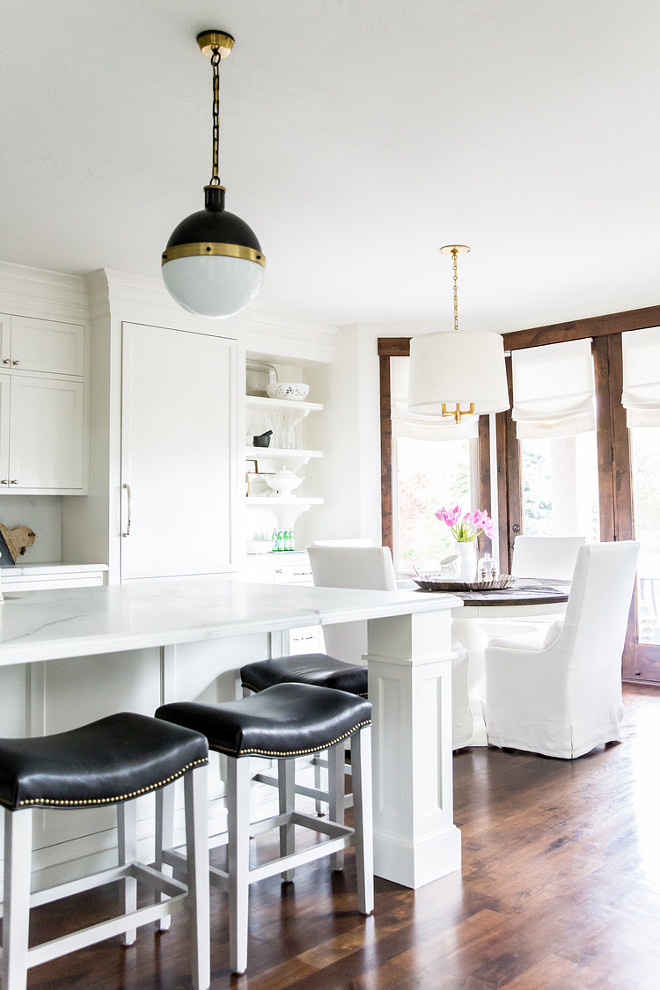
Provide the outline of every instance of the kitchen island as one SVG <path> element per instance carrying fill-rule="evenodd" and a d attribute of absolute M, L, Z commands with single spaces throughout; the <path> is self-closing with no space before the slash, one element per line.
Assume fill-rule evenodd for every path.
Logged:
<path fill-rule="evenodd" d="M 0 676 L 2 735 L 44 734 L 63 730 L 123 709 L 152 714 L 157 705 L 176 700 L 220 701 L 237 696 L 237 671 L 243 663 L 286 652 L 290 629 L 368 619 L 369 694 L 374 707 L 374 851 L 376 875 L 414 888 L 460 868 L 460 833 L 453 823 L 451 756 L 451 611 L 461 604 L 454 596 L 239 583 L 221 578 L 185 578 L 66 590 L 37 591 L 6 595 L 0 610 Z M 47 882 L 76 870 L 75 861 L 109 857 L 114 838 L 104 809 L 98 812 L 43 812 L 37 832 L 36 864 Z M 141 814 L 141 837 L 146 842 L 152 838 L 152 811 Z M 223 815 L 222 788 L 213 794 L 211 817 Z"/>

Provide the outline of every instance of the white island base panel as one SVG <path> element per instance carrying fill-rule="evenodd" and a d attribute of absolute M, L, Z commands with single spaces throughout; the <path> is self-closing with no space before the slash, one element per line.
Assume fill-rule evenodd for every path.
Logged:
<path fill-rule="evenodd" d="M 214 578 L 189 578 L 70 590 L 30 591 L 7 595 L 0 609 L 0 735 L 37 735 L 61 731 L 124 709 L 151 715 L 159 704 L 176 700 L 221 701 L 238 697 L 237 671 L 244 663 L 287 652 L 289 630 L 329 623 L 368 619 L 370 694 L 374 707 L 374 830 L 376 874 L 409 887 L 417 887 L 460 868 L 460 834 L 452 822 L 450 610 L 460 604 L 453 596 L 246 584 Z M 37 888 L 110 864 L 115 840 L 110 813 L 101 811 L 43 811 L 35 828 Z M 140 837 L 147 854 L 153 841 L 153 801 L 140 798 Z M 221 826 L 224 816 L 224 784 L 212 769 L 210 815 Z"/>
<path fill-rule="evenodd" d="M 450 626 L 436 613 L 402 615 L 369 623 L 369 651 L 365 657 L 369 670 L 369 695 L 373 708 L 374 862 L 376 875 L 411 888 L 417 888 L 459 868 L 461 863 L 461 836 L 453 821 L 452 754 L 452 706 Z"/>

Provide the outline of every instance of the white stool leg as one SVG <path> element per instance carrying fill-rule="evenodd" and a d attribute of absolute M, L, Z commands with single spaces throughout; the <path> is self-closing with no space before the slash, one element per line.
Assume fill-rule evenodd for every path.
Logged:
<path fill-rule="evenodd" d="M 137 861 L 137 804 L 135 800 L 117 803 L 118 855 L 118 865 L 123 866 Z M 125 877 L 122 882 L 123 888 L 123 910 L 125 914 L 134 913 L 137 908 L 137 880 L 132 877 Z M 127 946 L 134 943 L 137 929 L 133 928 L 126 931 L 122 937 L 123 944 Z"/>
<path fill-rule="evenodd" d="M 155 828 L 155 868 L 167 876 L 173 876 L 173 867 L 163 864 L 163 851 L 174 848 L 174 817 L 176 788 L 174 783 L 161 788 L 156 791 Z M 172 917 L 168 915 L 156 922 L 155 926 L 157 931 L 167 931 L 170 927 Z M 158 901 L 163 900 L 165 895 L 157 892 L 156 897 Z"/>
<path fill-rule="evenodd" d="M 227 757 L 228 852 L 230 955 L 230 964 L 232 971 L 239 974 L 245 972 L 247 964 L 249 875 L 250 795 L 251 776 L 249 758 L 238 759 Z"/>
<path fill-rule="evenodd" d="M 279 759 L 278 767 L 279 813 L 282 815 L 293 811 L 295 804 L 295 760 Z M 291 823 L 280 827 L 280 856 L 286 856 L 295 853 L 295 825 Z M 293 881 L 295 870 L 291 869 L 281 873 L 282 879 L 287 882 Z"/>
<path fill-rule="evenodd" d="M 29 926 L 32 829 L 32 809 L 26 809 L 14 812 L 5 811 L 4 818 L 5 833 L 4 844 L 4 908 L 2 950 L 2 990 L 25 990 L 27 983 L 27 961 Z"/>
<path fill-rule="evenodd" d="M 321 754 L 316 754 L 313 766 L 314 776 L 314 787 L 318 790 L 320 790 L 322 786 L 322 773 L 321 775 L 322 767 L 315 762 Z M 317 816 L 322 817 L 324 816 L 323 803 L 318 797 L 315 801 L 315 809 Z"/>
<path fill-rule="evenodd" d="M 345 796 L 345 746 L 343 741 L 328 750 L 328 779 L 329 801 L 329 820 L 340 824 L 344 824 Z M 343 870 L 344 864 L 344 852 L 340 851 L 332 855 L 331 861 L 333 870 Z"/>
<path fill-rule="evenodd" d="M 187 858 L 188 910 L 190 926 L 192 990 L 208 990 L 210 983 L 210 908 L 209 885 L 209 851 L 208 828 L 207 765 L 186 774 L 184 779 Z"/>
<path fill-rule="evenodd" d="M 371 727 L 366 727 L 352 735 L 352 773 L 354 800 L 354 818 L 357 880 L 358 890 L 358 910 L 364 914 L 369 914 L 374 907 L 373 851 L 372 792 L 371 761 Z"/>

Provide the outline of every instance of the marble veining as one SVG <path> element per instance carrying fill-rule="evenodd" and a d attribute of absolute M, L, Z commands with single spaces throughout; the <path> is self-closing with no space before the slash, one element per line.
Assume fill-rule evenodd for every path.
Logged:
<path fill-rule="evenodd" d="M 306 626 L 455 608 L 463 604 L 452 595 L 424 595 L 414 592 L 382 592 L 235 582 L 220 578 L 187 578 L 139 582 L 101 587 L 8 593 L 0 610 L 0 666 L 206 640 L 250 633 L 269 632 Z"/>

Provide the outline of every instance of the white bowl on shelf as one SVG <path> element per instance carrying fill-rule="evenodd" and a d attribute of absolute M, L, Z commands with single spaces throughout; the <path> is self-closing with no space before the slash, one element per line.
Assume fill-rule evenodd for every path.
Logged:
<path fill-rule="evenodd" d="M 310 386 L 303 383 L 295 383 L 277 382 L 266 385 L 266 389 L 268 397 L 276 399 L 282 399 L 303 400 L 307 397 Z"/>
<path fill-rule="evenodd" d="M 246 550 L 247 554 L 264 554 L 272 551 L 275 545 L 274 541 L 270 540 L 250 540 L 246 542 Z"/>
<path fill-rule="evenodd" d="M 301 484 L 304 479 L 285 467 L 275 473 L 263 475 L 269 487 L 278 495 L 289 495 Z"/>

